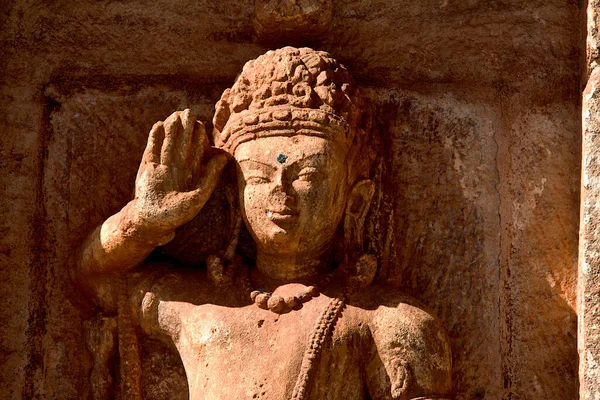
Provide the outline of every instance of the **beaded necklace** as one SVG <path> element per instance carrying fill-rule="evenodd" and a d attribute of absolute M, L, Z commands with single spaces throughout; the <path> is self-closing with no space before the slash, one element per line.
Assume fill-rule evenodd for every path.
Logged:
<path fill-rule="evenodd" d="M 247 275 L 242 278 L 242 285 L 252 301 L 261 309 L 268 310 L 278 314 L 283 314 L 288 313 L 293 310 L 298 310 L 302 304 L 308 302 L 313 298 L 319 296 L 321 290 L 327 286 L 333 278 L 335 271 L 329 274 L 317 285 L 307 286 L 303 291 L 296 295 L 288 296 L 284 298 L 271 292 L 263 291 L 254 289 Z"/>

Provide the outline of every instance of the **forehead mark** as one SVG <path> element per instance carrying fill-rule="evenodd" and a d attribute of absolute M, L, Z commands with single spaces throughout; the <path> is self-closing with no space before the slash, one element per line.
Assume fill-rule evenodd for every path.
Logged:
<path fill-rule="evenodd" d="M 281 153 L 277 156 L 277 160 L 280 164 L 284 164 L 287 160 L 288 158 L 289 157 Z"/>
<path fill-rule="evenodd" d="M 322 162 L 327 160 L 327 153 L 318 153 L 301 156 L 301 158 L 281 167 L 285 170 L 292 168 L 297 168 L 316 167 L 318 168 L 326 166 Z M 277 164 L 273 164 L 268 161 L 260 161 L 254 158 L 247 157 L 237 161 L 239 166 L 244 170 L 266 170 L 267 173 L 271 173 L 279 169 Z"/>

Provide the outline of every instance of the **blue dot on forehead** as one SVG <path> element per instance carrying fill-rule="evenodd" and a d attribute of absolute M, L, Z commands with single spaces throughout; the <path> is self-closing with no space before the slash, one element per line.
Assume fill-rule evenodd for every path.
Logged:
<path fill-rule="evenodd" d="M 280 153 L 277 157 L 277 161 L 282 164 L 283 164 L 287 161 L 288 157 L 288 156 L 285 155 Z"/>

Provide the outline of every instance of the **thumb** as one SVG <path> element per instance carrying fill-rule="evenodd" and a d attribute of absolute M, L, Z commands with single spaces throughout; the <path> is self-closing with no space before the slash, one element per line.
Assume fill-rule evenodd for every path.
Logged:
<path fill-rule="evenodd" d="M 201 179 L 196 189 L 187 193 L 191 201 L 201 208 L 204 205 L 215 189 L 224 168 L 228 162 L 229 158 L 227 154 L 221 153 L 214 156 L 209 160 L 204 169 L 204 175 Z"/>
<path fill-rule="evenodd" d="M 221 152 L 211 158 L 207 163 L 205 168 L 204 175 L 201 180 L 198 188 L 201 188 L 204 183 L 208 181 L 212 181 L 217 182 L 224 168 L 227 164 L 229 160 L 230 156 L 226 152 Z"/>

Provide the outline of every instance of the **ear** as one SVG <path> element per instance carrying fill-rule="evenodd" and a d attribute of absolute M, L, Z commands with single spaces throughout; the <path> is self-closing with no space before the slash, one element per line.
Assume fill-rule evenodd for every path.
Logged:
<path fill-rule="evenodd" d="M 229 95 L 230 93 L 230 89 L 226 89 L 223 93 L 220 99 L 215 106 L 215 113 L 213 117 L 213 122 L 212 141 L 216 146 L 221 146 L 226 138 L 221 137 L 221 133 L 229 119 L 231 113 L 230 106 L 228 102 Z"/>
<path fill-rule="evenodd" d="M 363 252 L 364 228 L 364 222 L 374 194 L 375 186 L 373 181 L 367 179 L 357 182 L 353 187 L 350 193 L 347 203 L 344 220 L 344 233 L 345 239 L 346 251 L 351 253 L 346 255 L 354 258 Z"/>

